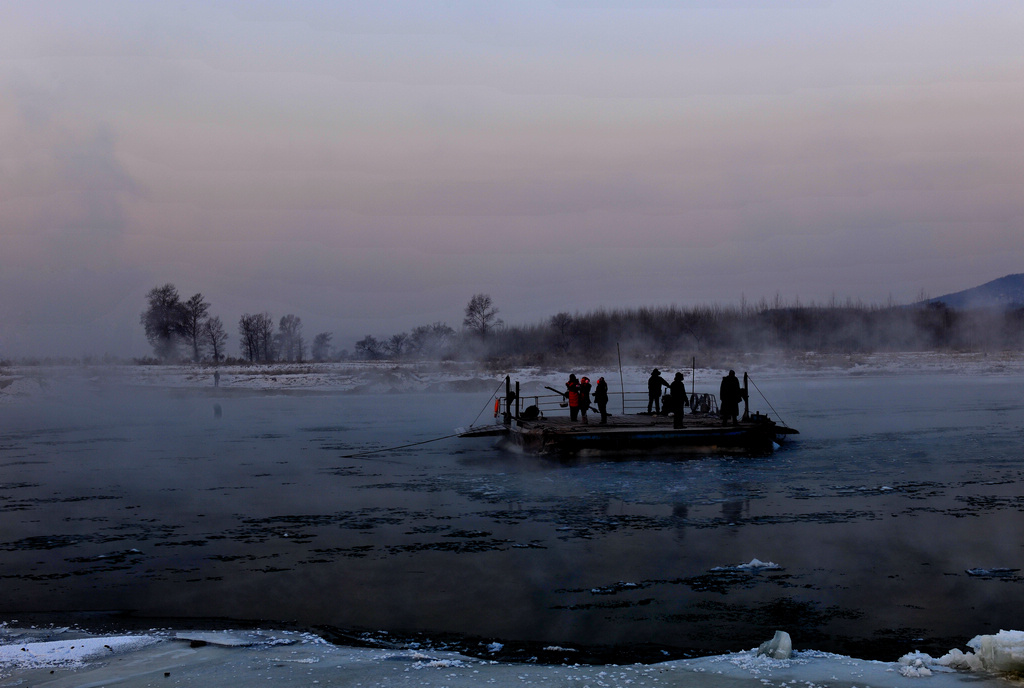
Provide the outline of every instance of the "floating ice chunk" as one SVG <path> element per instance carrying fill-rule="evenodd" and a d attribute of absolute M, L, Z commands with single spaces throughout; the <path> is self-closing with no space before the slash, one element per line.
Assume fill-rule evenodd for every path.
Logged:
<path fill-rule="evenodd" d="M 492 653 L 498 652 L 502 650 L 504 646 L 502 643 L 496 642 L 492 642 L 487 646 L 487 650 Z"/>
<path fill-rule="evenodd" d="M 761 644 L 756 652 L 757 656 L 765 656 L 774 659 L 789 659 L 792 655 L 792 643 L 791 638 L 787 632 L 783 631 L 776 631 L 772 639 Z"/>
<path fill-rule="evenodd" d="M 778 570 L 783 568 L 774 562 L 764 562 L 754 558 L 749 562 L 731 566 L 725 566 L 713 567 L 710 571 L 715 572 L 738 571 L 753 571 L 755 572 L 763 570 Z"/>
<path fill-rule="evenodd" d="M 258 632 L 226 631 L 184 631 L 175 633 L 173 639 L 226 647 L 248 647 L 258 645 L 271 645 L 292 644 L 298 641 L 292 638 L 276 637 Z"/>
<path fill-rule="evenodd" d="M 1020 569 L 1014 568 L 974 568 L 966 570 L 966 573 L 971 576 L 978 577 L 1009 577 L 1020 571 Z"/>
<path fill-rule="evenodd" d="M 765 570 L 780 569 L 781 567 L 777 564 L 773 562 L 763 562 L 755 558 L 748 563 L 739 565 L 735 568 L 742 570 Z"/>

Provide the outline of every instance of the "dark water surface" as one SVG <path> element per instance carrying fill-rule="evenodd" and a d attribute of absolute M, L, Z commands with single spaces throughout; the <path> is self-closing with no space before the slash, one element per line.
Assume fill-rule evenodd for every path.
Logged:
<path fill-rule="evenodd" d="M 2 409 L 0 435 L 0 617 L 37 612 L 127 611 L 139 619 L 212 617 L 407 634 L 457 634 L 505 642 L 666 647 L 674 653 L 709 653 L 751 648 L 779 629 L 790 631 L 796 646 L 890 660 L 912 648 L 942 653 L 978 634 L 1024 628 L 1024 393 L 1024 378 L 930 375 L 762 381 L 761 388 L 800 437 L 773 456 L 580 462 L 572 466 L 495 450 L 490 440 L 444 440 L 402 450 L 345 458 L 350 453 L 437 438 L 474 419 L 487 394 L 348 395 L 94 388 Z M 756 558 L 780 567 L 758 572 L 735 568 Z"/>

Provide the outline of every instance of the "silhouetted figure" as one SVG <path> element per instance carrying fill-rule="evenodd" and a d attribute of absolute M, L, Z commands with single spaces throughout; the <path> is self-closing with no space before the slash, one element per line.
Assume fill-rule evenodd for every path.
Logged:
<path fill-rule="evenodd" d="M 580 379 L 579 385 L 580 399 L 580 411 L 582 422 L 587 425 L 588 422 L 587 413 L 590 407 L 591 401 L 591 384 L 588 377 L 584 376 Z"/>
<path fill-rule="evenodd" d="M 734 370 L 730 370 L 727 376 L 723 377 L 720 389 L 720 395 L 722 423 L 725 424 L 731 420 L 734 425 L 738 424 L 739 408 L 739 403 L 743 397 L 743 393 L 741 387 Z"/>
<path fill-rule="evenodd" d="M 648 386 L 649 398 L 648 402 L 647 413 L 650 414 L 653 406 L 655 413 L 661 414 L 660 401 L 662 387 L 670 387 L 669 383 L 662 378 L 658 369 L 654 369 L 648 381 Z"/>
<path fill-rule="evenodd" d="M 216 370 L 214 374 L 214 385 L 215 387 L 219 387 L 220 378 L 220 374 L 219 370 Z"/>
<path fill-rule="evenodd" d="M 574 374 L 570 374 L 569 379 L 566 384 L 566 396 L 569 407 L 571 420 L 575 422 L 578 418 L 580 407 L 580 389 L 578 380 Z"/>
<path fill-rule="evenodd" d="M 603 377 L 600 377 L 595 388 L 593 397 L 601 417 L 600 425 L 607 425 L 608 386 Z"/>
<path fill-rule="evenodd" d="M 676 429 L 684 427 L 684 406 L 688 405 L 687 395 L 684 384 L 684 377 L 681 372 L 677 372 L 670 386 L 671 409 L 665 409 L 672 411 L 674 421 L 673 425 Z"/>

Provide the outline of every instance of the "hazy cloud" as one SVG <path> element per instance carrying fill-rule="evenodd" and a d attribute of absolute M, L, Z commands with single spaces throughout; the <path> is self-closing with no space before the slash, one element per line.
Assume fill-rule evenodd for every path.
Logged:
<path fill-rule="evenodd" d="M 311 331 L 334 330 L 338 342 L 442 319 L 457 326 L 464 301 L 481 290 L 491 293 L 507 322 L 530 321 L 561 311 L 611 306 L 751 300 L 766 296 L 912 300 L 921 289 L 939 295 L 1022 270 L 1020 178 L 1024 172 L 1024 59 L 1019 49 L 1024 13 L 1017 3 L 707 3 L 529 2 L 512 5 L 225 2 L 104 2 L 55 7 L 15 1 L 0 7 L 0 289 L 0 355 L 20 355 L 42 346 L 33 333 L 44 322 L 49 351 L 146 353 L 137 321 L 148 288 L 171 281 L 185 294 L 202 291 L 229 325 L 244 311 L 296 312 Z"/>

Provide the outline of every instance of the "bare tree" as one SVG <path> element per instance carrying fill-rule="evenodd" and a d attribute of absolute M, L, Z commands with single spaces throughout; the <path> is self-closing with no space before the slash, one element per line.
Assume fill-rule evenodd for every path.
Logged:
<path fill-rule="evenodd" d="M 481 339 L 486 339 L 488 333 L 493 329 L 502 325 L 502 320 L 497 318 L 498 309 L 494 307 L 492 299 L 489 295 L 480 293 L 473 296 L 465 308 L 465 316 L 463 325 L 480 336 Z"/>
<path fill-rule="evenodd" d="M 282 317 L 279 323 L 279 331 L 276 337 L 278 357 L 282 360 L 299 362 L 303 360 L 305 345 L 302 335 L 302 326 L 301 319 L 297 316 L 290 314 Z"/>
<path fill-rule="evenodd" d="M 204 299 L 201 293 L 197 293 L 181 305 L 180 333 L 183 339 L 192 348 L 192 358 L 194 362 L 200 361 L 201 347 L 204 341 L 203 333 L 203 327 L 210 305 Z"/>
<path fill-rule="evenodd" d="M 561 312 L 551 316 L 549 323 L 555 334 L 554 343 L 555 348 L 563 355 L 568 352 L 570 345 L 570 338 L 571 328 L 573 324 L 573 318 L 568 312 Z"/>
<path fill-rule="evenodd" d="M 414 355 L 424 358 L 443 358 L 451 349 L 456 337 L 455 330 L 443 322 L 436 322 L 431 325 L 418 326 L 412 330 L 407 345 L 407 350 Z"/>
<path fill-rule="evenodd" d="M 273 362 L 276 358 L 274 327 L 273 320 L 269 313 L 263 313 L 255 316 L 256 329 L 259 346 L 259 360 L 266 362 Z"/>
<path fill-rule="evenodd" d="M 210 352 L 212 358 L 215 363 L 219 363 L 224 356 L 224 350 L 227 340 L 227 334 L 219 315 L 206 320 L 203 325 L 203 337 L 207 348 Z"/>
<path fill-rule="evenodd" d="M 239 324 L 240 346 L 243 355 L 249 362 L 254 362 L 259 359 L 260 351 L 260 342 L 257 321 L 258 316 L 253 314 L 244 314 L 240 317 Z"/>
<path fill-rule="evenodd" d="M 380 342 L 370 334 L 363 339 L 355 343 L 355 349 L 356 353 L 360 358 L 373 360 L 381 358 L 383 354 L 383 348 Z"/>
<path fill-rule="evenodd" d="M 400 358 L 406 353 L 410 339 L 408 334 L 404 332 L 392 335 L 388 341 L 384 345 L 389 356 L 394 359 Z"/>
<path fill-rule="evenodd" d="M 181 330 L 182 306 L 177 290 L 172 283 L 150 289 L 147 295 L 148 307 L 140 316 L 140 321 L 144 328 L 147 339 L 152 346 L 157 357 L 164 360 L 177 358 L 177 345 Z"/>
<path fill-rule="evenodd" d="M 332 333 L 325 332 L 315 335 L 313 341 L 311 351 L 311 356 L 314 361 L 323 361 L 330 358 L 330 344 L 332 337 Z"/>

